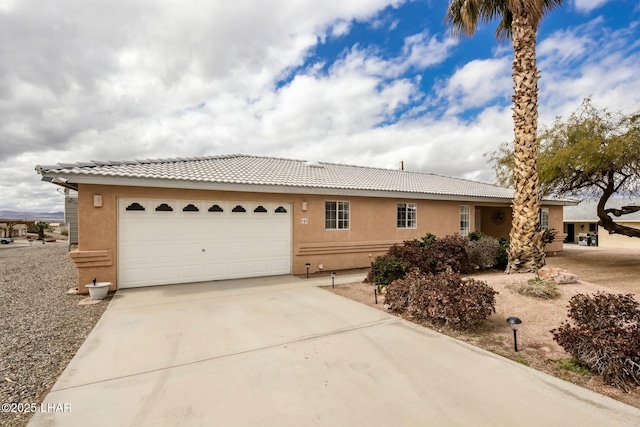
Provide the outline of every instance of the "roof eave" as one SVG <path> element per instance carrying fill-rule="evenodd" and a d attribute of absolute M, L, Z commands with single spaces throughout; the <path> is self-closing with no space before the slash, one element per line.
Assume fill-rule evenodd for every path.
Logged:
<path fill-rule="evenodd" d="M 443 194 L 408 192 L 376 190 L 333 188 L 301 186 L 293 186 L 258 184 L 248 184 L 183 180 L 159 179 L 105 176 L 93 176 L 58 173 L 48 171 L 43 173 L 43 177 L 48 177 L 50 182 L 76 189 L 78 184 L 167 188 L 190 189 L 216 191 L 298 194 L 310 194 L 344 196 L 375 197 L 387 198 L 412 199 L 441 200 L 494 203 L 511 203 L 511 198 Z"/>
<path fill-rule="evenodd" d="M 70 174 L 49 170 L 37 170 L 43 175 L 43 179 L 64 187 L 77 190 L 79 184 L 165 188 L 190 189 L 217 191 L 299 194 L 310 194 L 359 197 L 372 197 L 406 199 L 427 200 L 439 200 L 467 202 L 511 204 L 513 198 L 509 197 L 475 196 L 460 194 L 447 194 L 358 189 L 281 185 L 257 184 L 243 184 L 239 183 L 143 178 Z M 542 204 L 547 206 L 552 205 L 569 205 L 575 204 L 579 202 L 569 199 L 543 199 Z"/>

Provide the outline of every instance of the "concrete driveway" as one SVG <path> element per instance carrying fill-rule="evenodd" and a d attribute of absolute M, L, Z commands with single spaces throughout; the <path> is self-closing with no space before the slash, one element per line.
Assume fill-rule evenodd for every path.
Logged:
<path fill-rule="evenodd" d="M 315 287 L 314 281 L 288 277 L 278 277 L 118 291 L 110 306 L 46 398 L 41 411 L 34 416 L 29 426 L 428 426 L 640 426 L 640 410 L 538 372 L 527 367 Z"/>

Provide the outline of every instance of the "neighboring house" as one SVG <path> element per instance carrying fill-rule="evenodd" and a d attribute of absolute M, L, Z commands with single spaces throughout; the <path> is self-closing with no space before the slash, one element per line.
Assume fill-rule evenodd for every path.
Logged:
<path fill-rule="evenodd" d="M 640 248 L 640 238 L 630 237 L 618 234 L 609 234 L 609 232 L 598 225 L 599 219 L 597 213 L 598 200 L 588 200 L 580 202 L 578 205 L 570 206 L 566 206 L 564 210 L 563 229 L 566 236 L 565 242 L 586 245 L 589 243 L 594 246 L 614 248 Z M 617 217 L 611 215 L 614 221 L 619 224 L 633 228 L 640 229 L 640 212 L 619 216 Z M 609 199 L 606 205 L 607 209 L 619 209 L 623 206 L 627 206 L 640 205 L 640 199 L 618 198 L 620 199 Z"/>
<path fill-rule="evenodd" d="M 464 235 L 476 229 L 494 237 L 508 237 L 511 221 L 512 190 L 492 185 L 434 174 L 243 155 L 230 155 L 199 158 L 65 164 L 35 167 L 45 180 L 77 191 L 79 247 L 69 254 L 78 267 L 80 291 L 93 279 L 112 282 L 121 288 L 282 274 L 304 274 L 308 265 L 311 272 L 366 267 L 393 244 L 423 236 L 429 231 L 441 237 L 456 233 Z M 547 227 L 561 229 L 563 205 L 572 201 L 545 198 L 541 214 Z M 563 235 L 545 248 L 549 251 L 561 251 Z"/>
<path fill-rule="evenodd" d="M 65 222 L 68 226 L 68 240 L 69 246 L 78 245 L 79 240 L 78 237 L 78 201 L 77 191 L 65 187 L 65 205 L 64 218 Z"/>
<path fill-rule="evenodd" d="M 5 223 L 0 223 L 0 237 L 25 237 L 27 234 L 27 224 Z"/>

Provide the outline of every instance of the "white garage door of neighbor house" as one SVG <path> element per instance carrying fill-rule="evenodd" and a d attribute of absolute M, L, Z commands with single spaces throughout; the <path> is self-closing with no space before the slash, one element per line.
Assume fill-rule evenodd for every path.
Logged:
<path fill-rule="evenodd" d="M 124 288 L 272 275 L 289 274 L 291 270 L 291 207 L 286 203 L 236 202 L 142 199 L 119 199 L 118 244 L 118 286 Z"/>

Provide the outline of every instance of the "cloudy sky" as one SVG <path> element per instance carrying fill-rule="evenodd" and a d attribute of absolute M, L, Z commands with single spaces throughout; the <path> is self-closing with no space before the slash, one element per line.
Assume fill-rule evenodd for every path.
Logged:
<path fill-rule="evenodd" d="M 200 156 L 238 153 L 395 168 L 403 161 L 407 170 L 433 172 L 492 182 L 494 175 L 483 154 L 512 139 L 511 98 L 511 45 L 495 41 L 493 25 L 481 27 L 474 38 L 452 39 L 443 24 L 447 0 L 236 0 L 232 1 L 192 0 L 0 0 L 0 209 L 62 211 L 63 198 L 52 184 L 42 182 L 34 170 L 35 165 L 66 162 Z M 596 106 L 631 112 L 640 109 L 640 13 L 637 0 L 565 0 L 565 6 L 549 15 L 541 24 L 538 41 L 538 62 L 540 70 L 540 126 L 574 110 L 584 97 L 591 96 Z"/>

